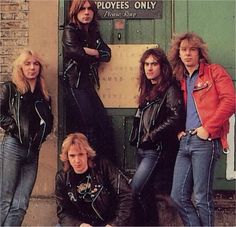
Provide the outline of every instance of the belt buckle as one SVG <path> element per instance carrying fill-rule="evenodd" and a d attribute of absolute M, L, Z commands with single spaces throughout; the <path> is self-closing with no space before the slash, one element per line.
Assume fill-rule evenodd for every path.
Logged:
<path fill-rule="evenodd" d="M 187 131 L 189 132 L 188 133 L 191 135 L 193 135 L 197 133 L 193 131 L 195 131 L 195 129 L 191 129 Z"/>

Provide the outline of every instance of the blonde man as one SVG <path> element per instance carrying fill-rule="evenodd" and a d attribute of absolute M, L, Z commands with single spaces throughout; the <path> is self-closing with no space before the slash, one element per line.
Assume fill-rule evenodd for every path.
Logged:
<path fill-rule="evenodd" d="M 37 173 L 39 152 L 41 145 L 52 129 L 53 117 L 51 112 L 50 99 L 45 83 L 43 75 L 43 64 L 38 54 L 31 50 L 23 50 L 19 56 L 15 61 L 13 67 L 12 81 L 4 82 L 0 88 L 0 126 L 5 132 L 4 138 L 1 142 L 0 153 L 0 194 L 1 226 L 20 226 L 22 222 L 28 206 L 30 197 L 36 178 Z"/>
<path fill-rule="evenodd" d="M 178 137 L 180 141 L 180 146 L 175 165 L 173 184 L 171 195 L 176 204 L 183 222 L 187 226 L 214 226 L 214 210 L 212 190 L 214 171 L 216 162 L 219 157 L 222 150 L 228 148 L 226 138 L 229 128 L 229 118 L 235 111 L 235 95 L 234 88 L 231 77 L 222 66 L 215 64 L 210 64 L 208 56 L 207 45 L 200 36 L 192 32 L 188 32 L 174 37 L 169 53 L 169 59 L 176 77 L 180 80 L 185 102 L 186 115 L 185 130 L 178 133 Z M 195 206 L 191 199 L 194 192 Z"/>
<path fill-rule="evenodd" d="M 85 135 L 81 133 L 72 133 L 67 136 L 63 143 L 60 158 L 63 163 L 63 169 L 56 174 L 56 182 L 55 191 L 57 203 L 57 215 L 61 226 L 78 226 L 83 227 L 100 226 L 104 226 L 108 227 L 113 226 L 124 226 L 131 225 L 131 217 L 133 206 L 132 192 L 123 174 L 109 161 L 105 159 L 96 157 L 96 153 L 90 145 Z"/>

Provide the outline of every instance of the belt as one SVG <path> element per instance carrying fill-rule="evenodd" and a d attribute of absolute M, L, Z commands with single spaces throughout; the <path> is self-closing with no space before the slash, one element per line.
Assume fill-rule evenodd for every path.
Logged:
<path fill-rule="evenodd" d="M 197 129 L 188 129 L 190 130 L 186 130 L 185 133 L 188 134 L 192 135 L 196 134 L 195 130 Z"/>
<path fill-rule="evenodd" d="M 191 135 L 195 135 L 198 133 L 194 131 L 197 129 L 188 129 L 190 130 L 186 130 L 185 133 Z M 212 139 L 211 138 L 207 138 L 206 140 L 211 141 Z"/>

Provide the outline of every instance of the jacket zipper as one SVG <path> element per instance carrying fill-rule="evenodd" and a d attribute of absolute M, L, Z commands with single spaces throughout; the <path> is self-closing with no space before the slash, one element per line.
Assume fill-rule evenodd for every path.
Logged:
<path fill-rule="evenodd" d="M 157 102 L 155 101 L 152 102 L 142 109 L 144 110 L 141 111 L 141 115 L 139 125 L 138 136 L 137 147 L 139 145 L 140 139 L 141 128 L 141 124 L 144 112 L 146 109 L 155 103 Z M 159 112 L 161 106 L 163 102 L 162 101 L 159 108 L 158 111 Z M 164 97 L 163 100 L 165 97 L 164 95 Z"/>
<path fill-rule="evenodd" d="M 42 121 L 42 124 L 44 124 L 43 132 L 40 140 L 40 147 L 42 143 L 42 142 L 46 129 L 46 123 L 43 119 L 38 110 L 36 106 L 37 102 L 38 103 L 42 101 L 36 101 L 35 104 L 35 109 L 37 113 L 40 118 L 40 126 Z"/>
<path fill-rule="evenodd" d="M 100 194 L 103 188 L 103 186 L 102 186 L 99 192 L 94 199 L 92 203 L 92 207 L 95 212 L 102 221 L 104 221 L 104 217 L 103 219 L 102 217 L 99 213 L 94 206 L 94 200 L 95 202 L 97 198 Z"/>

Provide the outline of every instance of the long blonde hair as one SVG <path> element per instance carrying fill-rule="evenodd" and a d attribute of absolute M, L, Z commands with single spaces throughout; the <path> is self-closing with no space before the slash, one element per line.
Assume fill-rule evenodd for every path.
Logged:
<path fill-rule="evenodd" d="M 46 100 L 49 100 L 49 95 L 48 91 L 46 87 L 46 83 L 43 74 L 43 70 L 44 68 L 42 59 L 41 59 L 37 53 L 32 50 L 26 49 L 24 49 L 16 59 L 13 64 L 12 82 L 16 85 L 18 91 L 22 94 L 23 94 L 27 93 L 30 89 L 29 83 L 27 81 L 24 75 L 22 70 L 22 66 L 26 60 L 30 57 L 34 57 L 38 62 L 40 66 L 40 69 L 39 74 L 37 79 L 39 83 L 40 89 L 42 93 Z"/>
<path fill-rule="evenodd" d="M 69 170 L 70 166 L 69 160 L 68 157 L 68 152 L 71 146 L 76 145 L 81 149 L 85 150 L 87 154 L 89 163 L 88 163 L 91 167 L 92 161 L 91 163 L 92 159 L 96 156 L 96 153 L 94 149 L 90 146 L 87 138 L 84 134 L 80 133 L 72 133 L 68 135 L 63 142 L 61 150 L 60 159 L 63 163 L 64 170 L 65 172 Z"/>
<path fill-rule="evenodd" d="M 180 45 L 183 40 L 187 40 L 193 44 L 194 46 L 198 48 L 200 61 L 203 61 L 210 64 L 210 60 L 208 56 L 208 50 L 207 45 L 204 41 L 200 36 L 193 32 L 187 32 L 179 35 L 175 34 L 171 42 L 171 46 L 169 51 L 168 54 L 168 59 L 172 67 L 174 76 L 180 81 L 183 77 L 185 69 L 185 67 L 179 56 L 179 51 Z"/>

